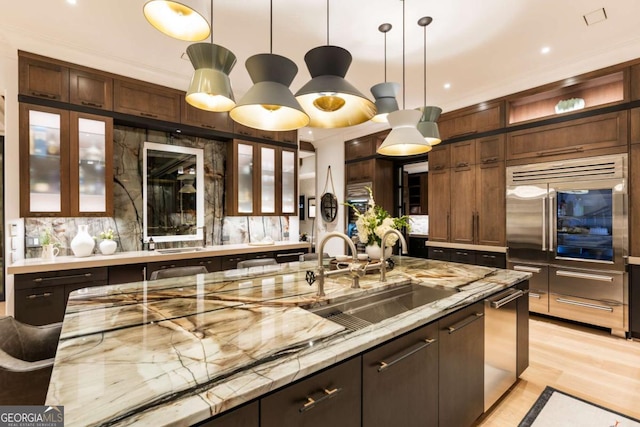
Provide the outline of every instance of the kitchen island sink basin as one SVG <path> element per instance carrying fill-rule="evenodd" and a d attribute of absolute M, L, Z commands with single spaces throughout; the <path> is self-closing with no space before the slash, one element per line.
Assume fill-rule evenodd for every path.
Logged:
<path fill-rule="evenodd" d="M 396 287 L 364 296 L 337 303 L 306 309 L 311 312 L 341 325 L 351 330 L 357 330 L 400 314 L 418 307 L 447 297 L 457 293 L 456 289 L 449 289 L 429 287 L 415 284 L 410 284 Z"/>

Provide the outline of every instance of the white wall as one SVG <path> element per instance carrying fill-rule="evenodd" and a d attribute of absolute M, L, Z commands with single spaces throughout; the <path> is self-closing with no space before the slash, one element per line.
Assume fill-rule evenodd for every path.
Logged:
<path fill-rule="evenodd" d="M 13 297 L 14 293 L 13 286 L 13 276 L 6 275 L 6 268 L 12 261 L 11 252 L 21 259 L 24 252 L 23 223 L 19 213 L 19 148 L 18 99 L 18 72 L 17 51 L 4 45 L 0 44 L 0 90 L 5 96 L 5 148 L 4 171 L 5 242 L 5 287 L 6 311 L 7 315 L 13 315 L 14 311 Z M 10 223 L 18 223 L 18 232 L 17 247 L 12 252 L 11 247 Z"/>
<path fill-rule="evenodd" d="M 345 232 L 345 206 L 341 204 L 345 201 L 344 191 L 345 187 L 344 158 L 344 138 L 340 137 L 332 137 L 313 142 L 316 149 L 316 188 L 318 216 L 316 222 L 316 233 L 317 237 L 316 252 L 320 251 L 319 243 L 324 235 L 329 232 L 336 231 L 343 233 Z M 324 194 L 325 182 L 327 178 L 328 166 L 331 166 L 331 173 L 335 190 L 335 194 L 338 200 L 339 205 L 338 214 L 334 222 L 329 223 L 325 223 L 319 214 L 320 202 L 320 197 Z M 345 242 L 337 238 L 333 238 L 326 242 L 323 251 L 333 255 L 345 253 Z M 332 192 L 331 187 L 331 183 L 329 181 L 327 191 Z"/>

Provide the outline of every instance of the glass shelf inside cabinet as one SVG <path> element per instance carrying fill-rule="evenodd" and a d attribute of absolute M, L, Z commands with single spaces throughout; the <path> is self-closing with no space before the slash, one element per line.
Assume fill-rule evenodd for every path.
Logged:
<path fill-rule="evenodd" d="M 104 121 L 99 121 L 82 118 L 78 122 L 79 132 L 79 190 L 80 212 L 100 212 L 106 210 L 106 172 L 105 168 L 106 160 L 106 125 Z"/>
<path fill-rule="evenodd" d="M 275 180 L 275 149 L 268 147 L 261 147 L 261 213 L 265 214 L 268 213 L 275 213 L 275 197 L 276 193 Z"/>
<path fill-rule="evenodd" d="M 60 136 L 61 118 L 58 114 L 29 110 L 29 154 L 30 190 L 30 211 L 35 212 L 59 212 L 61 208 L 61 159 L 60 155 L 61 145 Z"/>
<path fill-rule="evenodd" d="M 253 155 L 253 146 L 245 144 L 238 144 L 237 149 L 237 180 L 238 184 L 237 191 L 238 212 L 251 214 L 253 211 L 253 164 L 254 160 Z"/>

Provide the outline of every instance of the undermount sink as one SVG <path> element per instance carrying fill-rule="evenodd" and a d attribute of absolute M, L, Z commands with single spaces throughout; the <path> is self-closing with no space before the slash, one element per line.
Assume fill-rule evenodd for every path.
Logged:
<path fill-rule="evenodd" d="M 196 252 L 204 250 L 204 248 L 202 247 L 193 247 L 189 248 L 173 248 L 161 249 L 155 250 L 159 253 L 164 254 L 185 253 L 192 252 Z"/>
<path fill-rule="evenodd" d="M 400 314 L 418 307 L 450 296 L 459 291 L 452 289 L 435 288 L 412 284 L 396 287 L 343 302 L 308 309 L 306 310 L 353 330 L 357 330 Z"/>

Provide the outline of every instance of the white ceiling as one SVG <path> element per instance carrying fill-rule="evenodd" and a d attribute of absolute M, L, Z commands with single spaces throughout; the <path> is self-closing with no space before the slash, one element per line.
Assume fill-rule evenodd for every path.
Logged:
<path fill-rule="evenodd" d="M 435 20 L 427 29 L 427 104 L 440 106 L 445 112 L 621 62 L 640 57 L 640 0 L 406 0 L 406 97 L 405 106 L 410 109 L 423 105 L 423 31 L 416 21 L 423 16 L 432 16 Z M 143 0 L 79 0 L 72 6 L 65 0 L 29 0 L 6 3 L 0 14 L 0 51 L 11 52 L 20 49 L 184 90 L 188 85 L 193 69 L 189 61 L 180 58 L 189 43 L 172 39 L 151 27 L 142 16 Z M 394 25 L 387 37 L 387 80 L 402 83 L 402 4 L 401 0 L 332 0 L 330 4 L 329 43 L 346 48 L 354 57 L 346 79 L 371 98 L 369 87 L 384 80 L 384 37 L 376 28 L 386 21 Z M 252 85 L 243 63 L 250 55 L 269 51 L 269 0 L 214 0 L 213 5 L 213 40 L 236 53 L 238 62 L 230 75 L 237 100 Z M 309 49 L 326 44 L 326 0 L 273 0 L 273 52 L 286 56 L 298 64 L 299 72 L 291 87 L 295 93 L 310 77 L 302 58 Z M 368 124 L 336 130 L 302 129 L 301 139 L 318 141 L 337 132 L 346 139 L 380 130 L 388 126 Z M 585 24 L 583 15 L 604 7 L 609 19 L 591 26 Z M 182 0 L 210 18 L 211 2 Z M 545 45 L 551 49 L 545 56 L 539 52 Z M 447 90 L 442 86 L 447 82 L 452 86 Z M 403 105 L 401 89 L 398 102 Z"/>

